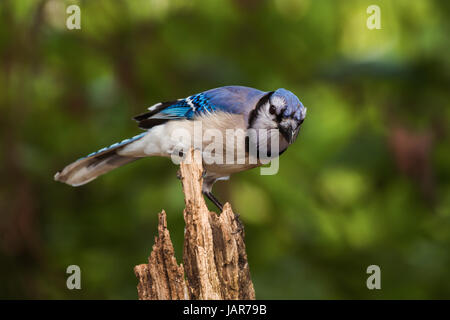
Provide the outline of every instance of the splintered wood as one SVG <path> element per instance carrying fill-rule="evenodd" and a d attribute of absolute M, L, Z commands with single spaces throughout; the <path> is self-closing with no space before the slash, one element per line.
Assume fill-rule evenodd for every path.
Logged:
<path fill-rule="evenodd" d="M 147 263 L 136 266 L 134 270 L 139 282 L 137 287 L 139 299 L 146 300 L 207 299 L 255 299 L 255 295 L 248 264 L 244 240 L 244 233 L 235 217 L 230 205 L 226 203 L 220 215 L 209 211 L 202 194 L 203 172 L 200 151 L 192 151 L 180 165 L 180 172 L 185 200 L 184 219 L 186 224 L 185 229 L 183 259 L 184 265 L 178 265 L 175 258 L 174 250 L 167 227 L 166 212 L 162 211 L 159 215 L 158 235 Z"/>

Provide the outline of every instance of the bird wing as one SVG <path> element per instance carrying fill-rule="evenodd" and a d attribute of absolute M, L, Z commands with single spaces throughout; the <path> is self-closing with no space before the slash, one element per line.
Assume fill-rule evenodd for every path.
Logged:
<path fill-rule="evenodd" d="M 207 113 L 212 113 L 218 111 L 226 112 L 236 114 L 243 114 L 246 120 L 250 111 L 254 108 L 257 102 L 267 93 L 256 89 L 240 86 L 227 86 L 210 90 L 190 96 L 186 98 L 173 101 L 164 102 L 156 104 L 148 108 L 148 112 L 139 115 L 133 118 L 138 122 L 140 128 L 144 129 L 148 129 L 152 127 L 166 122 L 170 120 L 179 120 L 186 119 L 191 120 L 200 115 Z"/>

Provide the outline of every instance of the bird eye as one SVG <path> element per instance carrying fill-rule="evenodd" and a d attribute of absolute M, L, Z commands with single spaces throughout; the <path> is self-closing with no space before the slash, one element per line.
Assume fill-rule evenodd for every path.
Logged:
<path fill-rule="evenodd" d="M 276 109 L 275 106 L 271 105 L 269 109 L 269 113 L 271 114 L 275 114 L 276 113 Z"/>

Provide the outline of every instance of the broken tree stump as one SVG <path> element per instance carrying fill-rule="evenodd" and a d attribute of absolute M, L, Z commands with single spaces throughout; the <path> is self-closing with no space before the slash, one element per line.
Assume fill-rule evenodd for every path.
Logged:
<path fill-rule="evenodd" d="M 167 225 L 166 214 L 163 210 L 159 215 L 158 233 L 147 264 L 137 265 L 134 270 L 138 280 L 138 298 L 142 300 L 211 299 L 255 299 L 255 295 L 248 264 L 244 240 L 244 231 L 235 217 L 230 205 L 226 203 L 220 215 L 209 211 L 202 194 L 203 172 L 200 152 L 191 149 L 191 153 L 186 155 L 186 159 L 180 164 L 180 172 L 186 206 L 183 213 L 186 226 L 184 239 L 183 264 L 178 265 L 174 255 L 174 251 Z"/>

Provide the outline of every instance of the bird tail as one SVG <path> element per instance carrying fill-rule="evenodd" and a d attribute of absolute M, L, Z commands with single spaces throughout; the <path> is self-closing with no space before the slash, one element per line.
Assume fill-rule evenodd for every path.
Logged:
<path fill-rule="evenodd" d="M 147 132 L 145 132 L 132 138 L 123 140 L 122 142 L 116 143 L 108 147 L 101 149 L 66 166 L 63 170 L 59 171 L 54 175 L 54 179 L 57 181 L 63 182 L 72 186 L 81 186 L 93 180 L 99 176 L 108 172 L 116 168 L 136 160 L 140 158 L 136 157 L 119 155 L 118 153 L 123 147 L 144 137 Z"/>

